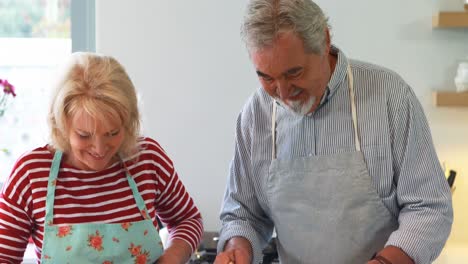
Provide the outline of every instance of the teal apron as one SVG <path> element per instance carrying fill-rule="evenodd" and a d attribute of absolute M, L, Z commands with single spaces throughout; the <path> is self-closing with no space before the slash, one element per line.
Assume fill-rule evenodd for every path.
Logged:
<path fill-rule="evenodd" d="M 115 223 L 111 224 L 99 223 L 67 224 L 61 224 L 57 225 L 53 224 L 53 213 L 55 193 L 55 186 L 61 162 L 62 152 L 57 151 L 54 156 L 48 182 L 46 201 L 45 222 L 44 235 L 41 258 L 41 263 L 64 263 L 94 264 L 99 263 L 108 264 L 115 263 L 130 264 L 155 263 L 162 254 L 163 250 L 161 240 L 157 230 L 150 218 L 143 199 L 138 190 L 135 182 L 131 176 L 127 173 L 127 179 L 133 193 L 134 198 L 141 214 L 143 220 L 135 222 Z"/>
<path fill-rule="evenodd" d="M 351 111 L 354 126 L 355 144 L 356 151 L 352 152 L 291 159 L 276 159 L 276 140 L 275 134 L 276 112 L 276 102 L 273 103 L 272 125 L 273 145 L 272 155 L 273 159 L 269 169 L 267 195 L 277 235 L 277 247 L 281 263 L 289 264 L 304 263 L 310 264 L 319 263 L 341 263 L 362 264 L 367 262 L 374 253 L 382 249 L 390 235 L 399 226 L 396 220 L 390 213 L 373 187 L 371 181 L 361 149 L 357 128 L 356 110 L 351 69 L 348 64 L 348 83 L 350 91 Z"/>

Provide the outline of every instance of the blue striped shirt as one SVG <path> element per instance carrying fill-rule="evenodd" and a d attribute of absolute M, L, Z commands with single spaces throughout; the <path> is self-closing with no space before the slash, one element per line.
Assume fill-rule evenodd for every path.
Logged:
<path fill-rule="evenodd" d="M 389 237 L 386 245 L 391 245 L 401 248 L 417 263 L 431 263 L 440 253 L 449 235 L 453 219 L 453 213 L 450 190 L 435 151 L 428 124 L 421 105 L 409 85 L 397 74 L 385 68 L 355 60 L 348 60 L 338 48 L 332 46 L 332 52 L 336 53 L 338 58 L 337 63 L 319 107 L 316 111 L 306 116 L 300 116 L 278 105 L 276 121 L 276 154 L 278 159 L 290 159 L 307 156 L 324 155 L 355 151 L 355 144 L 347 78 L 347 64 L 350 63 L 354 78 L 359 136 L 362 150 L 372 183 L 383 203 L 399 222 L 399 228 Z M 218 244 L 218 251 L 222 250 L 226 241 L 235 235 L 247 238 L 253 246 L 255 264 L 261 261 L 261 250 L 271 236 L 274 226 L 269 216 L 269 206 L 265 192 L 269 166 L 272 158 L 272 144 L 271 121 L 273 99 L 261 87 L 250 97 L 238 117 L 236 131 L 235 153 L 231 163 L 229 176 L 220 217 L 223 223 Z"/>

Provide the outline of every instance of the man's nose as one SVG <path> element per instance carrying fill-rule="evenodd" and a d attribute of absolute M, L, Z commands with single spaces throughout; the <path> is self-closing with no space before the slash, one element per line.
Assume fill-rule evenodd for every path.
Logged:
<path fill-rule="evenodd" d="M 290 95 L 290 89 L 289 85 L 287 81 L 283 79 L 278 79 L 276 85 L 276 93 L 279 97 L 279 98 L 283 100 L 287 99 Z"/>

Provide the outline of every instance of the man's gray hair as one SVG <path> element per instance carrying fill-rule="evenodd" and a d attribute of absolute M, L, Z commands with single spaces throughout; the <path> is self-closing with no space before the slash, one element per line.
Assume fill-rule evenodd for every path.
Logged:
<path fill-rule="evenodd" d="M 304 41 L 305 51 L 309 53 L 322 54 L 326 46 L 326 33 L 325 29 L 329 27 L 327 18 L 319 6 L 310 0 L 251 0 L 248 5 L 241 30 L 241 34 L 249 50 L 256 49 L 260 49 L 272 45 L 279 33 L 290 31 L 295 32 Z"/>

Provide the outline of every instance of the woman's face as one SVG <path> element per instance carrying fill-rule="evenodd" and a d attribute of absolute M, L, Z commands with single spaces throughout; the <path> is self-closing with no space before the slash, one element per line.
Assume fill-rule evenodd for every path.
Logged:
<path fill-rule="evenodd" d="M 117 153 L 120 148 L 125 136 L 121 121 L 115 122 L 105 119 L 104 122 L 95 119 L 84 111 L 78 111 L 70 120 L 68 133 L 71 149 L 67 156 L 67 162 L 80 169 L 98 171 L 106 168 L 118 159 Z"/>

